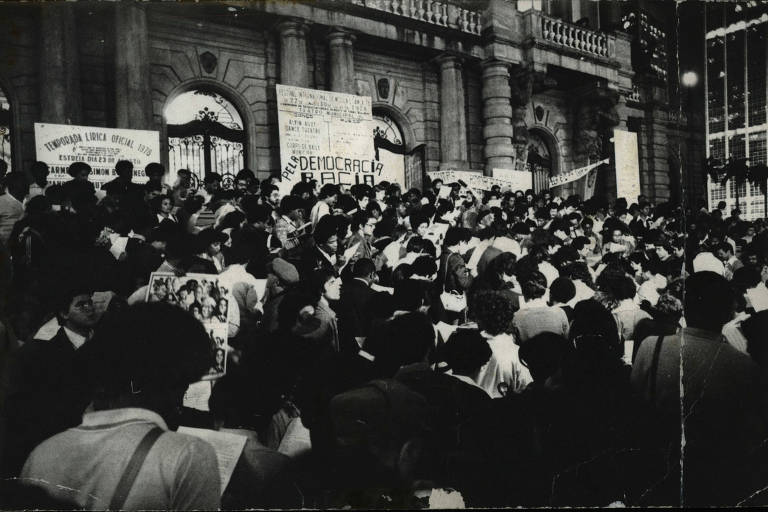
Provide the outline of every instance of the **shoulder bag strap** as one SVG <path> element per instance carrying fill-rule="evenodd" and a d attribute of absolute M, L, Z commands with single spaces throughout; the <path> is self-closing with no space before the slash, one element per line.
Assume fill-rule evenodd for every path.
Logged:
<path fill-rule="evenodd" d="M 650 377 L 650 384 L 649 393 L 651 401 L 655 400 L 656 384 L 660 354 L 660 352 L 664 335 L 660 335 L 657 340 L 655 346 L 652 360 L 651 364 Z"/>
<path fill-rule="evenodd" d="M 451 258 L 453 255 L 453 253 L 449 253 L 448 257 L 446 259 L 446 267 L 444 275 L 444 280 L 442 290 L 443 294 L 444 293 L 448 290 L 446 290 L 447 277 L 449 269 L 449 265 Z"/>
<path fill-rule="evenodd" d="M 145 435 L 137 447 L 130 460 L 116 488 L 116 490 L 110 503 L 109 510 L 121 510 L 132 488 L 136 478 L 149 452 L 159 437 L 163 434 L 164 430 L 156 426 Z"/>

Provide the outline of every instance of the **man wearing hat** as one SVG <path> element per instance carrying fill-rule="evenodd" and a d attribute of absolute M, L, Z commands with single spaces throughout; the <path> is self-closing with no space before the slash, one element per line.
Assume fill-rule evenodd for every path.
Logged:
<path fill-rule="evenodd" d="M 285 197 L 281 200 L 280 207 L 281 216 L 276 220 L 274 231 L 275 234 L 282 244 L 283 248 L 288 252 L 295 252 L 295 249 L 299 248 L 305 235 L 304 210 L 304 202 L 297 196 L 290 195 Z"/>
<path fill-rule="evenodd" d="M 266 265 L 268 275 L 267 279 L 266 294 L 264 306 L 264 315 L 262 323 L 267 332 L 273 332 L 277 330 L 278 326 L 278 310 L 281 303 L 287 292 L 295 286 L 300 280 L 299 274 L 295 266 L 281 258 L 275 258 Z"/>

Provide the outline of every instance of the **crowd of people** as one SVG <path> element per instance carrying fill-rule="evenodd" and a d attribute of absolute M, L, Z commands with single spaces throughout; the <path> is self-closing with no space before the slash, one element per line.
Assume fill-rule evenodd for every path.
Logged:
<path fill-rule="evenodd" d="M 166 183 L 162 164 L 146 166 L 147 183 L 134 183 L 134 165 L 122 160 L 115 165 L 116 178 L 97 189 L 88 179 L 91 168 L 81 161 L 70 166 L 71 181 L 49 185 L 44 162 L 3 176 L 0 200 L 0 352 L 4 361 L 0 457 L 4 506 L 25 508 L 153 509 L 280 508 L 424 508 L 439 494 L 471 507 L 758 504 L 767 481 L 761 441 L 768 436 L 761 375 L 768 364 L 768 306 L 767 225 L 741 220 L 738 209 L 725 219 L 724 204 L 712 213 L 664 203 L 559 196 L 556 191 L 470 190 L 462 183 L 428 182 L 423 190 L 386 182 L 345 186 L 301 181 L 284 196 L 277 176 L 259 181 L 249 169 L 238 173 L 230 190 L 221 188 L 221 176 L 209 173 L 196 191 L 189 170 L 178 170 L 175 183 Z M 245 435 L 247 443 L 223 492 L 215 450 L 205 440 L 175 431 L 180 426 Z M 189 392 L 209 370 L 213 358 L 217 375 L 203 407 L 187 402 Z M 189 274 L 205 274 L 221 286 L 208 301 L 200 298 L 204 281 L 180 279 Z M 203 320 L 224 322 L 228 341 L 211 344 Z M 156 271 L 180 278 L 152 281 Z"/>

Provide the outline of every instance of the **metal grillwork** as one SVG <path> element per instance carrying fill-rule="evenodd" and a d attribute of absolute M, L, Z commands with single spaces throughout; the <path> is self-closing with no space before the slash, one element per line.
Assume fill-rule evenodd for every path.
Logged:
<path fill-rule="evenodd" d="M 169 166 L 173 169 L 189 169 L 192 174 L 194 183 L 202 182 L 206 174 L 215 173 L 219 174 L 224 178 L 221 184 L 223 188 L 233 188 L 235 175 L 244 167 L 246 134 L 243 128 L 241 117 L 232 104 L 220 95 L 209 91 L 191 91 L 175 101 L 173 105 L 173 118 L 167 126 L 169 161 Z"/>
<path fill-rule="evenodd" d="M 8 172 L 12 171 L 11 142 L 11 120 L 10 105 L 4 93 L 0 89 L 0 160 L 5 161 L 8 165 Z"/>

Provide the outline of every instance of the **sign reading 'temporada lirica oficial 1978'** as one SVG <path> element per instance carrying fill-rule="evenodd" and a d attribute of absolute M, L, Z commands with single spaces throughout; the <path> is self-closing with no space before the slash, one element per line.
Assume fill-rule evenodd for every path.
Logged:
<path fill-rule="evenodd" d="M 40 123 L 35 123 L 36 159 L 48 164 L 50 172 L 48 179 L 49 183 L 61 183 L 71 179 L 67 172 L 68 167 L 74 162 L 81 161 L 91 165 L 92 172 L 89 178 L 97 187 L 115 177 L 114 170 L 115 163 L 120 160 L 130 160 L 134 166 L 134 181 L 140 183 L 146 180 L 143 170 L 148 163 L 161 161 L 159 149 L 159 132 L 153 131 Z"/>

